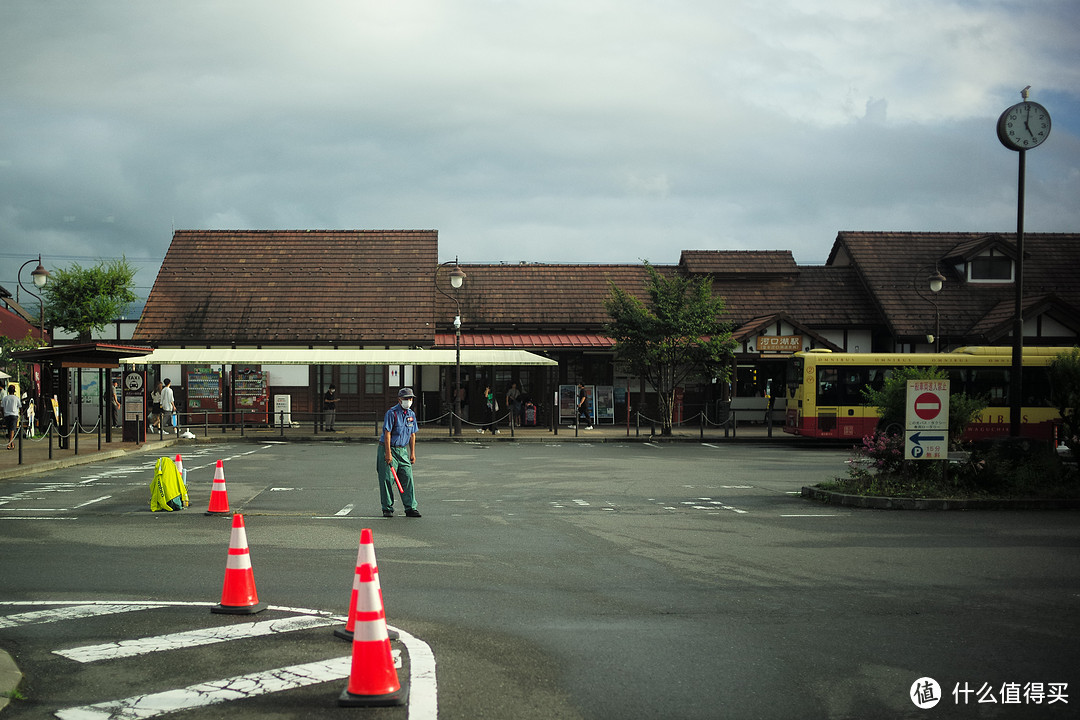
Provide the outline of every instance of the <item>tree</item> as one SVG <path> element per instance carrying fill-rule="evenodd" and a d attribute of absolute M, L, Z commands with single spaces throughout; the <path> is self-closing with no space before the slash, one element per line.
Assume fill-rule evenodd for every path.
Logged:
<path fill-rule="evenodd" d="M 1080 458 L 1080 347 L 1075 347 L 1058 355 L 1049 367 L 1053 401 L 1062 418 L 1062 439 L 1071 452 L 1074 458 Z"/>
<path fill-rule="evenodd" d="M 125 259 L 102 262 L 92 268 L 82 268 L 77 263 L 66 269 L 53 270 L 48 284 L 44 288 L 46 322 L 53 327 L 58 327 L 76 333 L 80 342 L 90 342 L 93 330 L 99 330 L 122 314 L 127 305 L 135 301 L 137 297 L 132 290 L 135 270 Z"/>
<path fill-rule="evenodd" d="M 719 319 L 725 308 L 724 298 L 713 295 L 711 278 L 692 279 L 677 275 L 665 276 L 645 261 L 648 278 L 645 286 L 650 300 L 648 306 L 634 295 L 610 283 L 610 293 L 604 305 L 612 321 L 605 325 L 605 332 L 614 339 L 616 356 L 658 389 L 662 434 L 671 435 L 675 390 L 693 373 L 703 373 L 726 381 L 730 372 L 730 359 L 734 348 L 729 325 Z"/>
<path fill-rule="evenodd" d="M 878 426 L 881 431 L 890 434 L 903 434 L 906 422 L 907 396 L 907 380 L 949 380 L 947 371 L 934 367 L 927 368 L 917 367 L 899 367 L 894 370 L 880 389 L 864 388 L 863 394 L 868 404 L 876 407 L 880 419 Z M 950 446 L 955 447 L 959 444 L 964 433 L 973 420 L 986 408 L 988 402 L 983 398 L 973 397 L 961 392 L 950 392 L 949 401 L 949 436 Z"/>

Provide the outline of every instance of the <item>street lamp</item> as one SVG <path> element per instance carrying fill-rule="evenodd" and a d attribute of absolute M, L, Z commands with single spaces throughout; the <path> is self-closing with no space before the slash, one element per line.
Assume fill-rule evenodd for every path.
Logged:
<path fill-rule="evenodd" d="M 460 289 L 463 285 L 466 275 L 458 265 L 457 257 L 452 261 L 444 262 L 436 267 L 434 279 L 434 286 L 441 294 L 454 301 L 456 306 L 456 315 L 453 322 L 455 330 L 455 346 L 456 384 L 453 394 L 454 407 L 453 430 L 454 435 L 461 435 L 462 431 L 461 422 L 461 368 L 460 357 L 461 319 L 460 302 L 456 294 L 452 296 L 439 286 L 438 279 L 439 269 L 452 264 L 453 268 L 449 274 L 450 284 L 455 291 Z"/>
<path fill-rule="evenodd" d="M 28 265 L 34 262 L 34 260 L 29 260 L 20 267 L 17 277 L 18 281 L 18 285 L 16 289 L 16 302 L 19 301 L 18 295 L 19 287 L 32 296 L 39 300 L 39 320 L 40 338 L 44 343 L 44 322 L 43 299 L 41 295 L 30 290 L 24 286 L 21 277 L 22 270 Z M 39 253 L 37 260 L 38 265 L 30 274 L 34 286 L 40 291 L 48 282 L 50 274 L 43 266 L 41 262 L 41 257 Z"/>
<path fill-rule="evenodd" d="M 926 336 L 928 341 L 934 346 L 934 353 L 940 352 L 940 318 L 938 304 L 933 298 L 925 295 L 919 290 L 918 273 L 913 281 L 916 292 L 919 296 L 933 305 L 935 314 L 934 334 Z M 928 285 L 932 295 L 935 295 L 940 292 L 946 279 L 941 273 L 939 269 L 935 266 L 935 273 L 928 278 Z"/>

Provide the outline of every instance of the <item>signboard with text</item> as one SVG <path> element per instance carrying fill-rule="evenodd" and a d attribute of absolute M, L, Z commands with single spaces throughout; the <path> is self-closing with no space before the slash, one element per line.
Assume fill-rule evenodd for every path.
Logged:
<path fill-rule="evenodd" d="M 909 380 L 907 383 L 905 429 L 905 459 L 922 460 L 939 460 L 948 458 L 948 425 L 950 380 Z"/>
<path fill-rule="evenodd" d="M 792 353 L 801 351 L 803 343 L 803 335 L 777 336 L 772 336 L 766 335 L 760 336 L 756 339 L 756 345 L 758 352 L 785 352 Z"/>

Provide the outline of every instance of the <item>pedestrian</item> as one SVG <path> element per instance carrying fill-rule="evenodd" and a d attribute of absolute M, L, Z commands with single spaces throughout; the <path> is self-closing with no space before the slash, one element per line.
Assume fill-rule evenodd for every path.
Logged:
<path fill-rule="evenodd" d="M 8 436 L 8 440 L 7 449 L 13 450 L 15 446 L 15 440 L 19 425 L 20 411 L 20 401 L 17 394 L 17 390 L 15 384 L 10 384 L 7 389 L 7 393 L 0 402 L 2 405 L 4 426 Z"/>
<path fill-rule="evenodd" d="M 578 423 L 587 426 L 583 429 L 589 430 L 593 429 L 589 412 L 588 403 L 588 393 L 586 387 L 583 382 L 579 382 L 578 389 L 578 396 L 577 409 Z"/>
<path fill-rule="evenodd" d="M 523 425 L 522 408 L 523 410 L 522 393 L 516 380 L 511 385 L 506 394 L 506 406 L 510 409 L 511 413 L 512 422 L 516 422 L 519 427 Z"/>
<path fill-rule="evenodd" d="M 178 434 L 177 424 L 177 420 L 175 416 L 175 401 L 174 392 L 171 386 L 171 379 L 165 378 L 162 382 L 161 397 L 160 401 L 162 416 L 168 416 L 170 419 L 176 433 Z"/>
<path fill-rule="evenodd" d="M 401 486 L 400 493 L 406 517 L 421 518 L 416 503 L 412 468 L 416 461 L 415 448 L 415 435 L 418 430 L 416 416 L 411 408 L 415 397 L 411 388 L 402 388 L 398 394 L 398 403 L 389 409 L 384 416 L 384 428 L 377 454 L 377 472 L 379 484 L 380 500 L 383 516 L 388 518 L 394 516 L 394 489 L 396 485 L 391 469 L 395 469 Z"/>
<path fill-rule="evenodd" d="M 159 432 L 161 429 L 161 420 L 162 414 L 161 399 L 163 388 L 163 383 L 159 381 L 150 396 L 150 405 L 148 413 L 148 431 L 156 428 Z"/>
<path fill-rule="evenodd" d="M 324 428 L 330 432 L 335 432 L 336 404 L 338 400 L 336 392 L 336 385 L 330 384 L 327 391 L 324 395 L 323 400 L 324 422 Z"/>
<path fill-rule="evenodd" d="M 110 418 L 112 427 L 116 428 L 120 428 L 120 411 L 121 407 L 120 396 L 118 381 L 113 379 L 109 393 L 110 407 Z"/>
<path fill-rule="evenodd" d="M 499 434 L 495 421 L 495 414 L 499 408 L 495 395 L 490 386 L 485 386 L 483 394 L 485 405 L 485 417 L 486 423 L 478 429 L 478 433 L 483 434 L 485 430 L 490 430 L 492 434 Z"/>

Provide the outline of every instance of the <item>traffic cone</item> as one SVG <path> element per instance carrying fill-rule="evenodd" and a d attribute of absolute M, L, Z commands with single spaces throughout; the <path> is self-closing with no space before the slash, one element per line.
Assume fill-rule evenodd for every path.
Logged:
<path fill-rule="evenodd" d="M 346 640 L 352 641 L 354 637 L 355 613 L 358 595 L 360 588 L 360 569 L 363 564 L 370 564 L 373 569 L 374 581 L 375 585 L 378 590 L 380 606 L 384 608 L 385 617 L 385 607 L 373 543 L 373 535 L 371 529 L 363 528 L 361 534 L 358 555 L 354 574 L 348 618 L 345 628 L 337 628 L 333 631 L 335 636 Z M 387 632 L 390 639 L 396 639 L 400 636 L 397 631 L 388 628 Z"/>
<path fill-rule="evenodd" d="M 223 462 L 219 459 L 217 461 L 208 510 L 207 509 L 206 515 L 224 514 L 228 514 L 230 511 L 223 467 Z"/>
<path fill-rule="evenodd" d="M 350 676 L 348 686 L 339 697 L 338 704 L 345 707 L 365 707 L 405 705 L 408 695 L 408 686 L 399 682 L 392 655 L 390 640 L 386 632 L 385 615 L 380 601 L 373 566 L 365 562 L 359 569 L 360 588 L 355 611 L 355 625 Z"/>
<path fill-rule="evenodd" d="M 211 612 L 227 614 L 253 614 L 266 609 L 266 604 L 259 602 L 255 585 L 244 523 L 242 514 L 235 514 L 233 518 L 230 542 L 222 594 L 221 603 L 211 608 Z"/>

